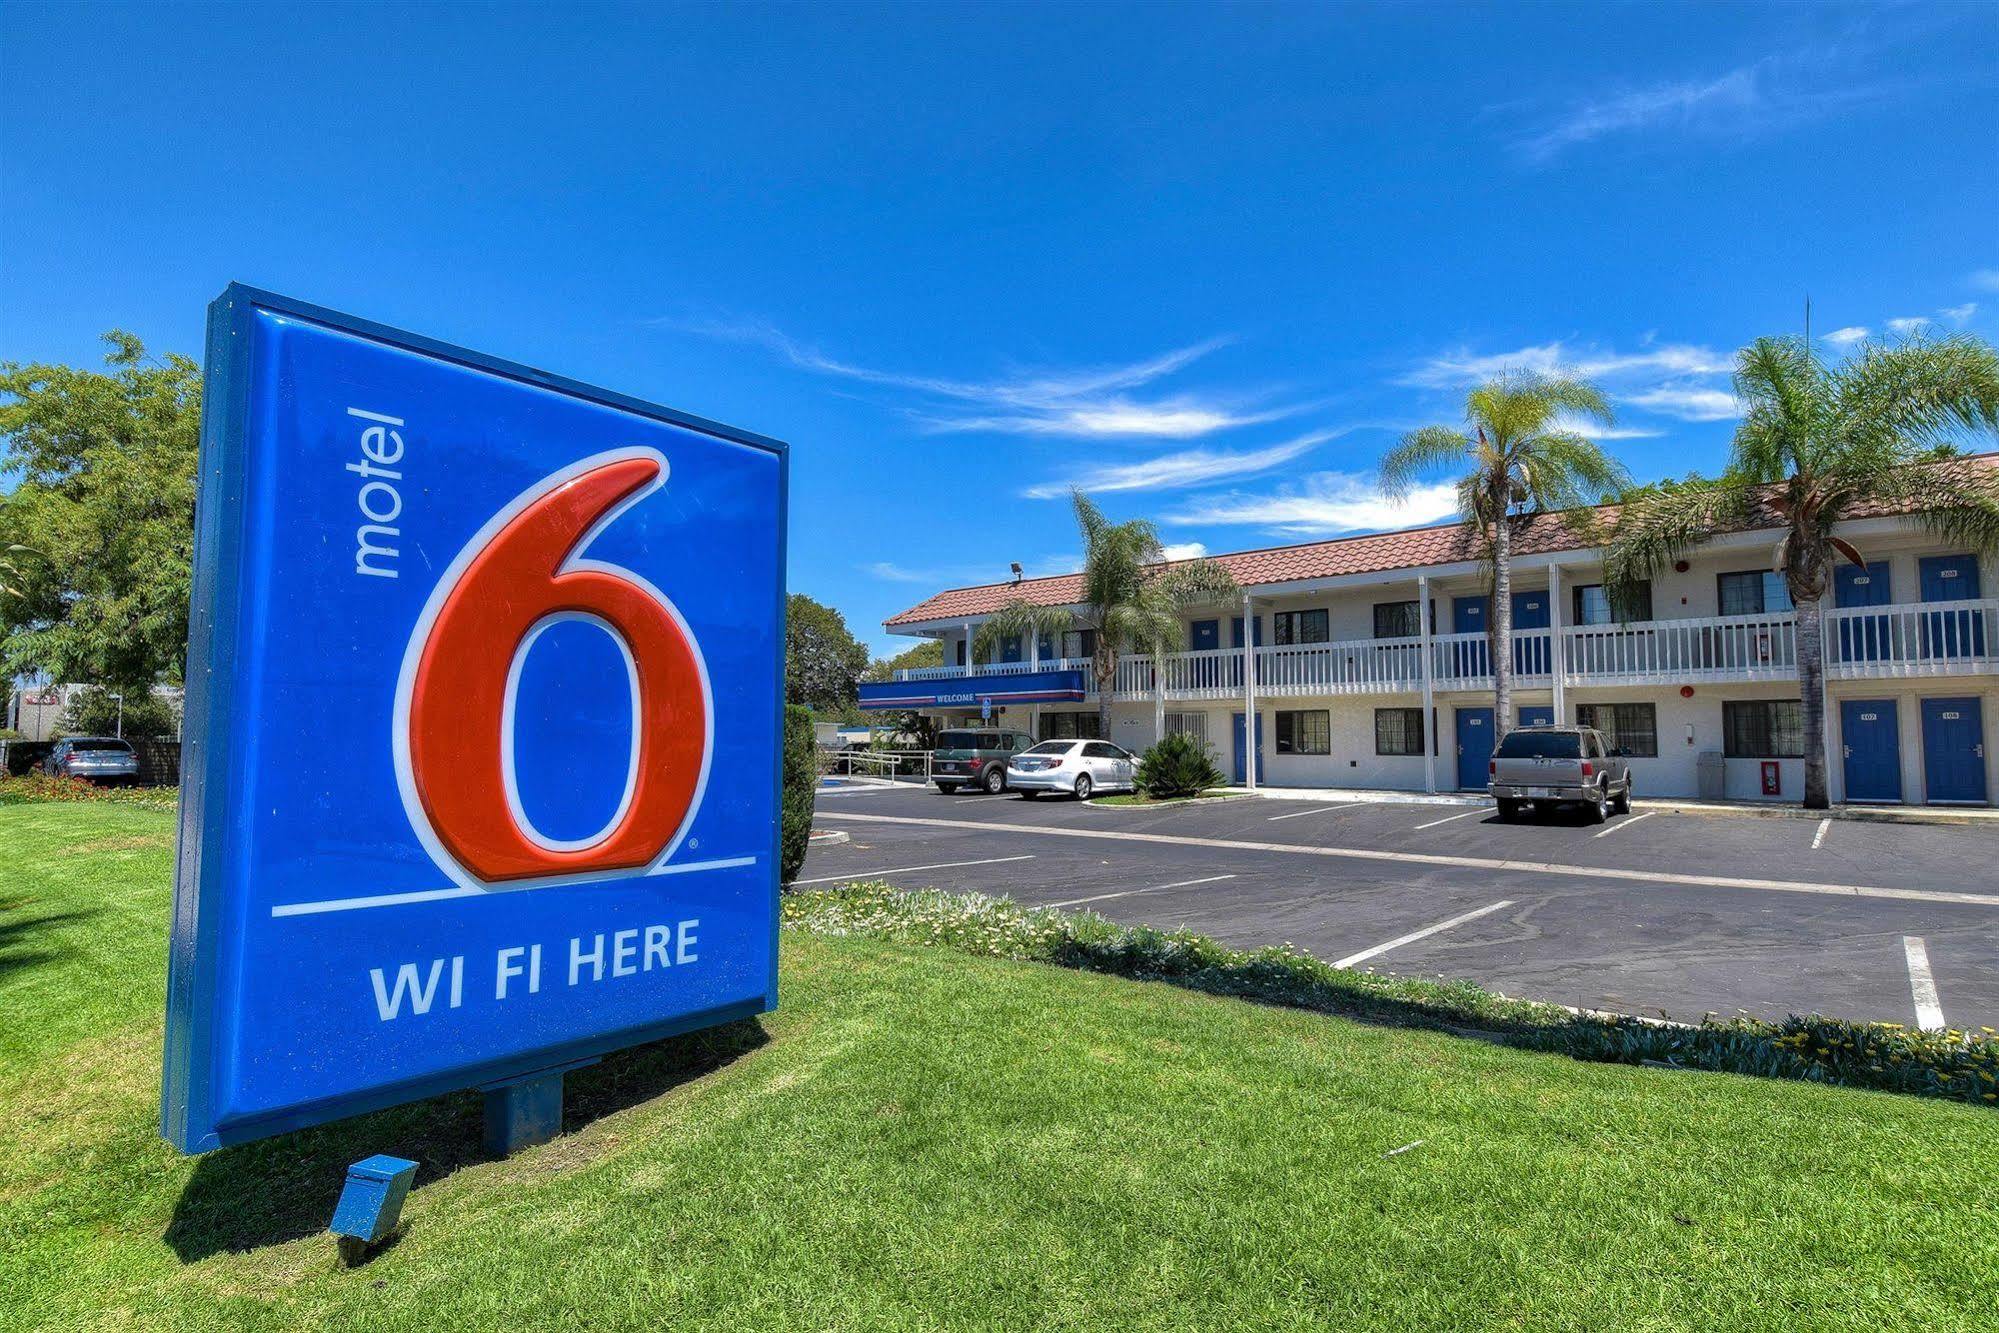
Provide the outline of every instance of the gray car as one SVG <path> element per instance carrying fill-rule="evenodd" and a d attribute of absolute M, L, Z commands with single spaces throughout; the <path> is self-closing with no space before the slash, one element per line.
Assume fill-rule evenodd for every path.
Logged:
<path fill-rule="evenodd" d="M 45 771 L 55 775 L 102 782 L 131 782 L 137 780 L 139 769 L 137 757 L 131 745 L 122 739 L 106 737 L 67 737 L 59 740 L 43 764 Z"/>
<path fill-rule="evenodd" d="M 1502 820 L 1511 820 L 1529 803 L 1539 815 L 1562 803 L 1580 803 L 1592 822 L 1602 823 L 1610 812 L 1628 813 L 1633 788 L 1627 750 L 1610 747 L 1601 733 L 1591 728 L 1536 726 L 1512 730 L 1501 741 L 1489 765 L 1490 789 Z"/>

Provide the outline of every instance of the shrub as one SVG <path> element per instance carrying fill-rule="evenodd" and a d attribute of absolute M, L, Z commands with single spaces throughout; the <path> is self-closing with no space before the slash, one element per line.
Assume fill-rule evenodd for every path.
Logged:
<path fill-rule="evenodd" d="M 176 737 L 179 733 L 179 717 L 173 703 L 156 695 L 145 685 L 129 685 L 116 690 L 93 686 L 75 692 L 66 707 L 61 724 L 65 735 L 112 735 L 119 727 L 119 702 L 112 697 L 114 692 L 123 694 L 122 734 L 127 738 Z"/>
<path fill-rule="evenodd" d="M 786 705 L 782 746 L 782 792 L 780 825 L 781 861 L 781 884 L 789 885 L 802 866 L 808 848 L 818 774 L 818 757 L 811 712 L 802 705 Z"/>
<path fill-rule="evenodd" d="M 800 890 L 785 897 L 783 924 L 825 935 L 853 935 L 1164 982 L 1211 993 L 1392 1023 L 1475 1032 L 1512 1045 L 1593 1060 L 1786 1078 L 1939 1097 L 1989 1107 L 1999 1106 L 1999 1038 L 1988 1030 L 1929 1032 L 1815 1016 L 1773 1022 L 1748 1018 L 1680 1024 L 1572 1011 L 1562 1006 L 1501 996 L 1464 981 L 1441 981 L 1341 969 L 1289 945 L 1239 951 L 1192 931 L 1119 926 L 1094 913 L 1031 908 L 1000 897 L 901 890 L 880 881 Z"/>
<path fill-rule="evenodd" d="M 1135 782 L 1137 789 L 1154 799 L 1194 796 L 1223 782 L 1223 776 L 1203 743 L 1186 733 L 1174 733 L 1164 737 L 1143 753 L 1139 761 Z"/>
<path fill-rule="evenodd" d="M 104 802 L 136 805 L 151 809 L 173 810 L 177 805 L 179 789 L 172 787 L 109 787 L 96 785 L 81 779 L 37 773 L 31 773 L 17 777 L 0 776 L 0 806 L 35 804 Z"/>

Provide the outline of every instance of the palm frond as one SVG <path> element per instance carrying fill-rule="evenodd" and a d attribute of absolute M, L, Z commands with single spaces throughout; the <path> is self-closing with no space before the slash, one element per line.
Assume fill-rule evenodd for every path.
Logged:
<path fill-rule="evenodd" d="M 1612 530 L 1603 561 L 1607 590 L 1612 597 L 1631 598 L 1639 585 L 1676 560 L 1690 553 L 1712 534 L 1745 520 L 1755 502 L 1755 484 L 1736 475 L 1717 479 L 1692 478 L 1682 483 L 1637 489 L 1626 497 Z"/>
<path fill-rule="evenodd" d="M 1032 644 L 1045 636 L 1058 636 L 1072 626 L 1075 618 L 1069 608 L 1038 605 L 1017 597 L 992 614 L 975 632 L 972 645 L 973 660 L 990 660 L 1009 643 L 1021 639 Z"/>
<path fill-rule="evenodd" d="M 1379 471 L 1381 489 L 1389 498 L 1397 500 L 1407 498 L 1422 479 L 1444 466 L 1466 464 L 1475 445 L 1461 432 L 1442 426 L 1430 426 L 1409 433 L 1382 459 Z"/>

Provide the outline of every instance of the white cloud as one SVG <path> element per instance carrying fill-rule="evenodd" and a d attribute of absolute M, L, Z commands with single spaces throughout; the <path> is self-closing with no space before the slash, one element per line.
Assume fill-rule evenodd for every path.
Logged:
<path fill-rule="evenodd" d="M 996 559 L 990 563 L 950 565 L 913 568 L 890 561 L 877 561 L 861 566 L 863 572 L 886 582 L 927 586 L 933 588 L 982 585 L 1006 582 L 1013 578 L 1009 559 Z M 1021 561 L 1025 578 L 1047 577 L 1079 572 L 1082 561 L 1076 553 L 1057 553 Z"/>
<path fill-rule="evenodd" d="M 1899 335 L 1910 335 L 1918 332 L 1931 323 L 1929 317 L 1920 316 L 1916 317 L 1903 317 L 1890 319 L 1886 322 L 1889 329 Z"/>
<path fill-rule="evenodd" d="M 1565 431 L 1598 441 L 1653 438 L 1661 437 L 1665 432 L 1659 429 L 1624 425 L 1605 426 L 1587 418 L 1564 415 L 1558 415 L 1550 424 L 1553 429 Z"/>
<path fill-rule="evenodd" d="M 940 432 L 987 432 L 1101 439 L 1140 438 L 1188 439 L 1273 420 L 1303 408 L 1252 409 L 1229 395 L 1184 392 L 1141 399 L 1132 394 L 1193 365 L 1230 341 L 1219 337 L 1127 364 L 1051 371 L 1039 369 L 984 381 L 877 370 L 828 356 L 765 323 L 658 319 L 652 325 L 764 347 L 801 369 L 902 392 L 916 399 L 909 409 L 927 428 Z"/>
<path fill-rule="evenodd" d="M 1833 345 L 1843 347 L 1865 340 L 1871 331 L 1865 326 L 1847 326 L 1822 335 L 1822 340 Z"/>
<path fill-rule="evenodd" d="M 1526 162 L 1543 164 L 1578 146 L 1613 137 L 1658 133 L 1700 135 L 1736 140 L 1817 120 L 1843 109 L 1885 96 L 1893 86 L 1882 80 L 1861 80 L 1845 52 L 1829 48 L 1776 54 L 1715 76 L 1665 80 L 1575 101 L 1555 112 L 1535 114 L 1521 102 L 1488 110 L 1506 119 L 1514 150 Z"/>
<path fill-rule="evenodd" d="M 1968 278 L 1970 286 L 1978 291 L 1999 292 L 1999 268 L 1989 268 L 1974 271 Z"/>
<path fill-rule="evenodd" d="M 1979 308 L 1978 302 L 1967 302 L 1958 306 L 1942 308 L 1937 313 L 1952 324 L 1960 327 L 1967 323 L 1976 313 Z"/>
<path fill-rule="evenodd" d="M 1697 386 L 1673 386 L 1669 385 L 1630 395 L 1623 399 L 1633 405 L 1687 421 L 1702 422 L 1730 419 L 1740 415 L 1740 406 L 1733 394 L 1723 390 Z"/>
<path fill-rule="evenodd" d="M 1448 388 L 1472 385 L 1509 371 L 1568 376 L 1594 380 L 1612 380 L 1649 375 L 1694 375 L 1722 373 L 1732 369 L 1732 358 L 1708 348 L 1684 344 L 1661 344 L 1626 353 L 1594 347 L 1571 349 L 1560 340 L 1492 354 L 1475 354 L 1464 348 L 1431 358 L 1402 376 L 1398 382 L 1415 387 Z"/>
<path fill-rule="evenodd" d="M 1307 477 L 1301 484 L 1263 495 L 1234 492 L 1199 498 L 1180 511 L 1165 515 L 1165 521 L 1176 524 L 1252 525 L 1290 536 L 1323 536 L 1418 525 L 1455 513 L 1456 491 L 1454 483 L 1445 482 L 1418 487 L 1404 501 L 1389 501 L 1372 479 L 1346 473 L 1324 472 Z"/>
<path fill-rule="evenodd" d="M 1344 431 L 1328 431 L 1310 434 L 1266 448 L 1246 451 L 1187 450 L 1133 463 L 1098 465 L 1066 477 L 1034 485 L 1021 493 L 1027 498 L 1045 499 L 1065 497 L 1074 486 L 1089 492 L 1151 490 L 1183 487 L 1264 471 L 1301 455 Z"/>
<path fill-rule="evenodd" d="M 1163 545 L 1162 554 L 1164 559 L 1170 561 L 1190 560 L 1207 556 L 1207 548 L 1204 543 L 1197 541 L 1182 543 L 1171 543 Z"/>

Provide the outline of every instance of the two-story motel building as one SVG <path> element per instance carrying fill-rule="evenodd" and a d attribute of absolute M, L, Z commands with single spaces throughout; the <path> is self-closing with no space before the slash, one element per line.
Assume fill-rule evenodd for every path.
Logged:
<path fill-rule="evenodd" d="M 1139 751 L 1165 730 L 1197 734 L 1240 784 L 1428 791 L 1484 788 L 1494 733 L 1487 574 L 1464 530 L 1447 525 L 1217 555 L 1244 591 L 1240 603 L 1188 611 L 1184 652 L 1119 655 L 1108 739 Z M 1723 534 L 1654 580 L 1634 605 L 1613 608 L 1605 594 L 1600 553 L 1553 516 L 1536 517 L 1516 537 L 1512 577 L 1516 720 L 1594 725 L 1631 751 L 1639 795 L 1794 800 L 1802 795 L 1802 737 L 1794 620 L 1783 576 L 1771 572 L 1774 529 Z M 1942 545 L 1903 517 L 1885 513 L 1843 524 L 1839 532 L 1868 558 L 1865 568 L 1841 565 L 1825 623 L 1829 780 L 1834 801 L 1986 805 L 1999 784 L 1999 570 L 1972 553 Z M 918 710 L 944 725 L 989 720 L 1048 738 L 1098 734 L 1092 634 L 1083 629 L 1007 645 L 989 662 L 967 652 L 981 621 L 1017 597 L 1050 608 L 1076 605 L 1081 579 L 1066 575 L 946 590 L 885 622 L 890 631 L 942 641 L 945 666 L 899 672 L 896 681 L 863 686 L 863 707 Z"/>

